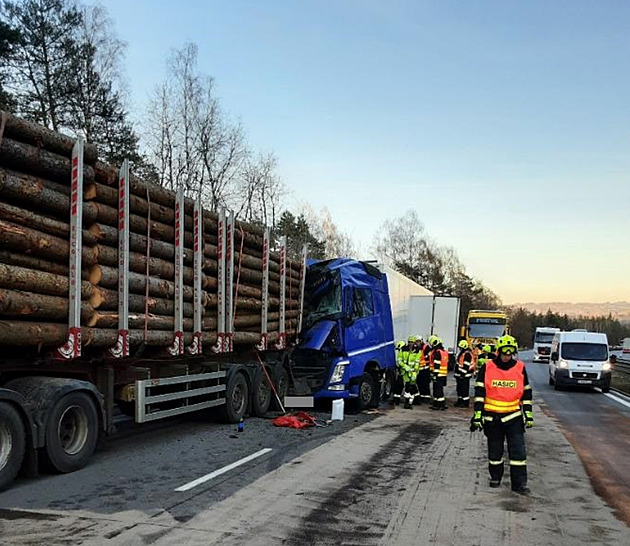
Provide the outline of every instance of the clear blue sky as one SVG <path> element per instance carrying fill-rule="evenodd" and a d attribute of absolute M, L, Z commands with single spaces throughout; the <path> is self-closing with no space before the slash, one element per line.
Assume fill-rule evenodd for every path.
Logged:
<path fill-rule="evenodd" d="M 417 209 L 433 239 L 455 248 L 470 272 L 481 279 L 507 301 L 630 301 L 630 2 L 622 0 L 434 1 L 359 0 L 315 1 L 269 0 L 155 2 L 148 0 L 104 0 L 120 37 L 128 43 L 126 63 L 134 110 L 140 119 L 152 89 L 163 80 L 168 53 L 189 41 L 198 44 L 200 69 L 215 78 L 222 105 L 243 123 L 254 148 L 274 151 L 280 161 L 280 173 L 293 192 L 291 203 L 307 201 L 316 209 L 327 206 L 336 223 L 368 251 L 374 234 L 385 219 L 398 217 L 411 207 Z"/>

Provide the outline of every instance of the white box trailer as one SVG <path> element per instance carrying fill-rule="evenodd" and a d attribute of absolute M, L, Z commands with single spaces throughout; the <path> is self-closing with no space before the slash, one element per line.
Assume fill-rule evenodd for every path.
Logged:
<path fill-rule="evenodd" d="M 414 295 L 411 299 L 411 320 L 415 334 L 422 336 L 426 341 L 430 335 L 438 335 L 443 341 L 444 348 L 451 353 L 455 353 L 457 348 L 460 302 L 459 298 L 428 295 Z"/>
<path fill-rule="evenodd" d="M 429 290 L 388 266 L 379 265 L 379 269 L 387 275 L 392 309 L 395 340 L 406 340 L 409 335 L 421 335 L 426 341 L 431 334 L 439 335 L 443 339 L 445 348 L 450 352 L 456 352 L 458 333 L 459 311 L 459 298 L 436 296 Z"/>

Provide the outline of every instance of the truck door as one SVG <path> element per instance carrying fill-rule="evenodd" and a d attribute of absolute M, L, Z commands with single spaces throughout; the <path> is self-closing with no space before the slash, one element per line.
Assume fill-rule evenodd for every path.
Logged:
<path fill-rule="evenodd" d="M 344 301 L 346 308 L 346 315 L 350 319 L 346 322 L 345 333 L 345 349 L 349 355 L 372 348 L 376 348 L 381 342 L 381 335 L 382 329 L 380 313 L 376 312 L 378 307 L 375 303 L 373 290 L 369 288 L 347 287 L 344 296 Z"/>

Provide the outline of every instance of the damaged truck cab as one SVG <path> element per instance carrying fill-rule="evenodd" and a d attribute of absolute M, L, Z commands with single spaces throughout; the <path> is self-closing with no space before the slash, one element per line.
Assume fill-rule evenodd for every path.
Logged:
<path fill-rule="evenodd" d="M 304 298 L 304 318 L 297 345 L 289 351 L 288 357 L 293 395 L 310 395 L 316 398 L 342 398 L 355 400 L 359 409 L 378 406 L 379 401 L 387 399 L 390 395 L 394 380 L 395 364 L 393 321 L 386 275 L 369 263 L 343 258 L 309 263 L 307 271 Z"/>

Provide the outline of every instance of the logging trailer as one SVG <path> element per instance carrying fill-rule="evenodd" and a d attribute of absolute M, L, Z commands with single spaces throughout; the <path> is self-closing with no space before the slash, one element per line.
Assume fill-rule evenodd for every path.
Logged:
<path fill-rule="evenodd" d="M 394 365 L 393 337 L 386 279 L 367 265 L 350 259 L 318 264 L 307 302 L 321 304 L 315 294 L 322 279 L 343 279 L 343 291 L 335 291 L 340 309 L 317 317 L 321 309 L 305 309 L 306 248 L 299 261 L 288 260 L 286 237 L 276 243 L 278 252 L 271 252 L 270 229 L 237 221 L 231 211 L 205 211 L 200 201 L 133 177 L 126 159 L 119 169 L 99 162 L 95 148 L 81 139 L 75 140 L 0 111 L 0 430 L 0 489 L 8 487 L 21 469 L 28 476 L 36 475 L 41 465 L 56 472 L 71 472 L 87 465 L 101 437 L 114 433 L 116 411 L 143 423 L 214 407 L 226 422 L 237 422 L 246 414 L 263 416 L 273 402 L 271 380 L 281 399 L 287 394 L 356 398 L 360 409 L 377 403 L 390 390 Z M 372 284 L 375 299 L 367 318 L 365 300 L 354 316 L 359 295 L 372 297 Z M 308 315 L 308 325 L 302 332 L 303 314 Z"/>

